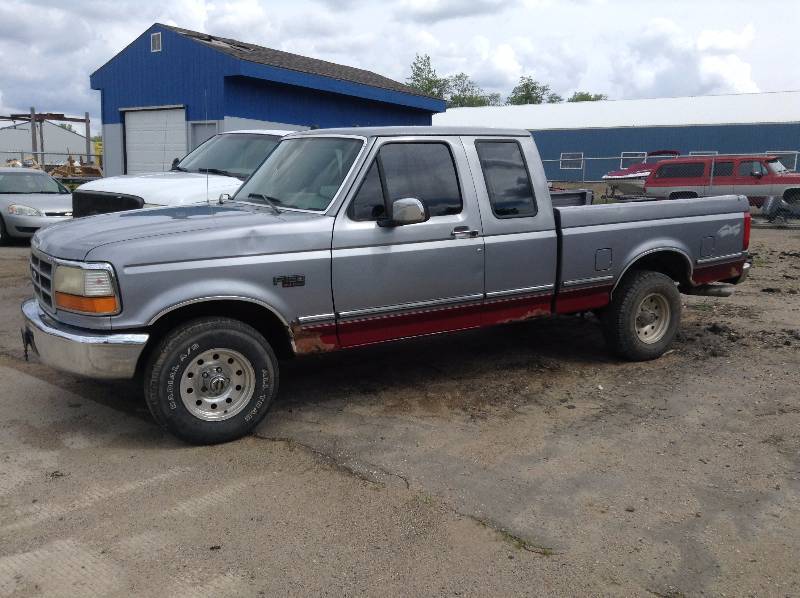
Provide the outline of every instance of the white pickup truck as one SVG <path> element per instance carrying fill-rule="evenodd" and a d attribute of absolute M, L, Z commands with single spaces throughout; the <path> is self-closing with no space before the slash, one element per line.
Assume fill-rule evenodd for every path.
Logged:
<path fill-rule="evenodd" d="M 157 206 L 177 206 L 205 202 L 209 199 L 216 199 L 222 194 L 233 194 L 247 177 L 256 169 L 283 137 L 292 131 L 282 130 L 238 130 L 219 134 L 210 138 L 180 160 L 176 158 L 170 171 L 134 174 L 104 178 L 81 185 L 73 193 L 73 218 Z"/>

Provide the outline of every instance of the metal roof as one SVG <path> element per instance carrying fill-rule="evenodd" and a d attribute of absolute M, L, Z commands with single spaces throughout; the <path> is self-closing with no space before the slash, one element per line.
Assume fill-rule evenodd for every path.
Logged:
<path fill-rule="evenodd" d="M 260 64 L 357 83 L 398 92 L 425 97 L 432 97 L 422 93 L 409 86 L 370 71 L 295 54 L 236 40 L 211 35 L 164 24 L 156 23 L 156 25 L 170 30 L 222 52 L 240 59 Z"/>
<path fill-rule="evenodd" d="M 485 127 L 455 126 L 386 126 L 382 127 L 357 127 L 318 129 L 294 132 L 291 137 L 304 136 L 312 136 L 316 134 L 349 135 L 366 137 L 387 136 L 499 136 L 529 137 L 530 132 L 524 129 L 508 129 Z"/>
<path fill-rule="evenodd" d="M 523 127 L 528 130 L 544 130 L 668 126 L 779 123 L 800 122 L 800 91 L 762 93 L 605 101 L 550 104 L 463 108 L 449 109 L 443 113 L 433 115 L 433 125 L 481 125 L 497 127 Z"/>

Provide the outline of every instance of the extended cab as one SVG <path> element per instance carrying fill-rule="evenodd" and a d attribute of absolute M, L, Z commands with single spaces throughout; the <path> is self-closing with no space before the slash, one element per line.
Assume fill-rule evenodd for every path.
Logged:
<path fill-rule="evenodd" d="M 701 197 L 713 195 L 734 194 L 747 196 L 752 205 L 761 207 L 766 197 L 773 196 L 781 197 L 791 205 L 800 204 L 800 174 L 788 171 L 776 156 L 754 155 L 739 155 L 733 156 L 715 155 L 711 156 L 680 158 L 661 162 L 649 175 L 645 182 L 645 194 L 652 197 L 672 199 Z"/>
<path fill-rule="evenodd" d="M 263 418 L 278 389 L 279 358 L 368 345 L 391 340 L 592 310 L 598 312 L 609 348 L 624 359 L 644 360 L 658 357 L 669 347 L 680 325 L 681 293 L 724 293 L 748 275 L 749 208 L 745 197 L 553 208 L 539 154 L 527 130 L 411 127 L 316 130 L 287 136 L 232 198 L 222 198 L 212 205 L 184 206 L 103 215 L 54 226 L 37 234 L 32 243 L 31 270 L 36 297 L 23 303 L 25 345 L 52 367 L 96 378 L 143 378 L 146 402 L 157 421 L 177 436 L 194 443 L 224 442 L 247 433 Z"/>
<path fill-rule="evenodd" d="M 106 213 L 161 206 L 175 206 L 205 202 L 210 198 L 215 200 L 222 193 L 233 194 L 242 183 L 260 164 L 288 131 L 280 130 L 242 130 L 218 134 L 208 139 L 180 160 L 176 158 L 170 171 L 144 173 L 103 178 L 83 184 L 73 192 L 73 214 L 75 218 Z"/>

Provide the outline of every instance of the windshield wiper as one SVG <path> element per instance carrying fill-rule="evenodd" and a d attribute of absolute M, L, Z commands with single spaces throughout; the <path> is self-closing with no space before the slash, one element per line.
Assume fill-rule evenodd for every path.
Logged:
<path fill-rule="evenodd" d="M 274 214 L 280 214 L 276 204 L 281 203 L 280 199 L 270 197 L 260 193 L 249 193 L 247 198 L 256 198 L 264 200 L 271 208 Z"/>
<path fill-rule="evenodd" d="M 173 171 L 189 172 L 188 171 L 188 169 L 181 167 L 180 166 L 176 164 L 177 165 L 172 166 L 170 170 Z"/>
<path fill-rule="evenodd" d="M 238 175 L 229 171 L 224 170 L 215 168 L 199 168 L 196 172 L 203 173 L 214 174 L 224 176 L 232 177 L 241 179 L 241 175 Z"/>

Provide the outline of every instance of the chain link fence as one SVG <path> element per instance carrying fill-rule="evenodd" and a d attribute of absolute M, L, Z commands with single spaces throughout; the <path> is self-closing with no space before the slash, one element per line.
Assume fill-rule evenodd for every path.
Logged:
<path fill-rule="evenodd" d="M 710 157 L 710 169 L 700 162 L 693 163 L 679 162 L 673 165 L 665 165 L 659 173 L 660 178 L 689 179 L 696 178 L 698 184 L 687 196 L 702 196 L 734 193 L 746 195 L 750 198 L 753 214 L 773 223 L 800 222 L 800 191 L 787 191 L 786 186 L 775 181 L 777 172 L 767 170 L 760 160 L 736 161 L 737 157 L 773 156 L 777 158 L 778 168 L 788 173 L 796 173 L 800 164 L 799 151 L 785 150 L 761 153 L 731 154 L 720 155 L 710 151 L 695 151 L 682 156 L 676 152 L 650 156 L 643 152 L 624 152 L 618 156 L 589 157 L 580 152 L 563 152 L 558 159 L 548 158 L 542 160 L 547 178 L 554 188 L 568 188 L 585 187 L 594 191 L 597 203 L 645 199 L 644 181 L 651 168 L 658 163 L 683 158 Z M 611 179 L 603 177 L 613 173 L 618 175 Z M 618 171 L 632 169 L 627 174 Z"/>

